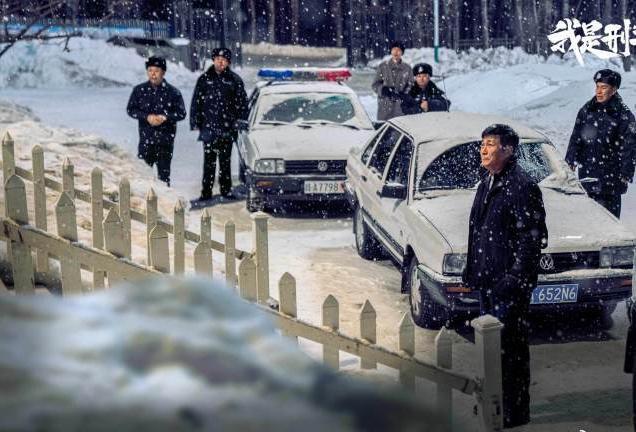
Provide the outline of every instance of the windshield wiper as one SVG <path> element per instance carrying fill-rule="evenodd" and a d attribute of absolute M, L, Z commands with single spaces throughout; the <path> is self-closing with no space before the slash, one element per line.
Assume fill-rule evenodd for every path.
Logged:
<path fill-rule="evenodd" d="M 276 126 L 281 125 L 288 125 L 292 123 L 280 121 L 274 120 L 263 120 L 259 122 L 259 124 L 272 125 Z"/>
<path fill-rule="evenodd" d="M 352 124 L 341 123 L 325 120 L 313 120 L 311 121 L 304 121 L 300 124 L 314 125 L 312 124 L 325 125 L 330 125 L 346 127 L 351 128 L 357 130 L 361 129 L 360 128 Z"/>

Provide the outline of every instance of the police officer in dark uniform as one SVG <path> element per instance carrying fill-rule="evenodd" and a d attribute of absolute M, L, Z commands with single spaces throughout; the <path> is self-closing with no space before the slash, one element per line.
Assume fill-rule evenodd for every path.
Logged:
<path fill-rule="evenodd" d="M 193 130 L 199 130 L 199 140 L 203 142 L 204 150 L 204 160 L 202 186 L 200 200 L 207 200 L 212 197 L 217 157 L 219 162 L 219 173 L 220 193 L 225 198 L 233 198 L 231 191 L 232 184 L 231 177 L 231 155 L 233 143 L 237 137 L 238 129 L 237 120 L 248 118 L 247 97 L 242 79 L 237 74 L 230 70 L 231 52 L 228 48 L 217 48 L 212 51 L 213 64 L 197 81 L 192 99 L 190 115 L 190 125 Z"/>
<path fill-rule="evenodd" d="M 602 205 L 619 219 L 621 210 L 621 195 L 627 192 L 628 183 L 633 181 L 636 158 L 636 122 L 633 114 L 623 102 L 617 91 L 621 83 L 621 75 L 617 72 L 608 69 L 598 70 L 594 76 L 596 87 L 595 97 L 586 103 L 578 113 L 565 158 L 572 169 L 578 168 L 579 179 L 590 178 L 583 185 L 590 197 Z"/>
<path fill-rule="evenodd" d="M 442 111 L 448 111 L 450 107 L 450 101 L 445 97 L 444 92 L 430 79 L 433 73 L 431 65 L 425 63 L 421 63 L 414 66 L 412 70 L 415 80 L 415 84 L 405 96 L 402 101 L 402 110 L 405 115 L 410 114 L 417 114 L 425 112 Z"/>
<path fill-rule="evenodd" d="M 173 153 L 177 122 L 185 119 L 186 113 L 183 98 L 178 89 L 168 83 L 164 78 L 167 66 L 164 58 L 152 56 L 146 62 L 148 81 L 134 87 L 127 106 L 127 112 L 129 116 L 138 120 L 140 140 L 138 147 L 138 157 L 146 162 L 150 166 L 157 165 L 159 179 L 170 185 L 171 160 Z"/>
<path fill-rule="evenodd" d="M 509 428 L 525 424 L 530 421 L 529 410 L 530 363 L 527 318 L 532 290 L 536 287 L 541 247 L 546 247 L 548 238 L 542 194 L 536 182 L 517 164 L 515 154 L 520 140 L 515 131 L 507 125 L 495 124 L 482 131 L 481 164 L 486 171 L 477 189 L 469 220 L 469 230 L 467 264 L 462 276 L 464 284 L 480 293 L 480 314 L 489 314 L 499 319 L 504 326 L 501 332 L 503 405 L 504 427 Z"/>

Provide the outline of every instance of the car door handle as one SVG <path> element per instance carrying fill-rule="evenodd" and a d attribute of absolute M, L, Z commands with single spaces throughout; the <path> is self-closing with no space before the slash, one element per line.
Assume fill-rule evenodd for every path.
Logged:
<path fill-rule="evenodd" d="M 365 175 L 361 175 L 361 177 L 362 181 L 366 182 L 367 181 L 367 177 Z"/>

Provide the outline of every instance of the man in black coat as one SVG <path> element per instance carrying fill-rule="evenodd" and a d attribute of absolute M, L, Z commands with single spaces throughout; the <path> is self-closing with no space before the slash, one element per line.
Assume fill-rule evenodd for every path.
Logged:
<path fill-rule="evenodd" d="M 138 147 L 138 157 L 146 162 L 150 166 L 157 165 L 159 179 L 170 185 L 170 166 L 173 153 L 177 122 L 185 119 L 186 113 L 183 98 L 178 89 L 168 83 L 164 78 L 166 70 L 166 60 L 160 57 L 150 57 L 146 62 L 148 81 L 138 85 L 134 88 L 127 105 L 127 112 L 129 116 L 138 120 L 138 124 L 140 139 Z"/>
<path fill-rule="evenodd" d="M 450 107 L 450 101 L 445 97 L 444 92 L 430 79 L 433 73 L 432 68 L 428 63 L 421 63 L 413 66 L 413 74 L 415 78 L 415 84 L 403 98 L 401 106 L 404 114 L 417 114 L 425 112 L 442 111 L 448 111 Z"/>
<path fill-rule="evenodd" d="M 636 431 L 636 372 L 635 368 L 636 360 L 636 307 L 635 298 L 633 297 L 626 301 L 629 326 L 626 341 L 626 347 L 624 363 L 624 372 L 627 373 L 632 374 L 632 401 L 633 423 L 634 430 Z"/>
<path fill-rule="evenodd" d="M 578 174 L 581 179 L 588 178 L 597 180 L 584 181 L 583 185 L 590 197 L 602 205 L 619 219 L 621 210 L 621 195 L 627 191 L 628 183 L 633 181 L 636 158 L 636 122 L 633 114 L 623 102 L 617 91 L 621 83 L 621 77 L 619 73 L 608 69 L 598 70 L 594 77 L 596 88 L 595 96 L 579 110 L 566 154 L 566 160 L 572 169 L 578 166 Z"/>
<path fill-rule="evenodd" d="M 204 148 L 204 161 L 202 185 L 200 200 L 211 199 L 215 176 L 217 155 L 219 162 L 219 179 L 221 195 L 226 198 L 232 198 L 231 191 L 232 184 L 231 177 L 231 155 L 233 143 L 237 136 L 238 129 L 237 120 L 246 119 L 248 114 L 247 97 L 242 79 L 235 73 L 230 70 L 231 54 L 230 50 L 226 48 L 217 48 L 212 51 L 213 64 L 197 81 L 192 99 L 190 115 L 190 125 L 193 130 L 199 130 L 199 140 L 203 142 Z"/>
<path fill-rule="evenodd" d="M 530 373 L 527 317 L 532 290 L 536 287 L 541 247 L 547 246 L 547 232 L 542 194 L 538 186 L 516 162 L 515 153 L 520 139 L 513 129 L 506 125 L 496 124 L 485 129 L 482 134 L 481 164 L 487 171 L 478 187 L 470 215 L 467 263 L 463 276 L 464 284 L 480 293 L 481 315 L 489 314 L 498 318 L 504 325 L 501 336 L 504 428 L 529 423 L 529 395 Z"/>

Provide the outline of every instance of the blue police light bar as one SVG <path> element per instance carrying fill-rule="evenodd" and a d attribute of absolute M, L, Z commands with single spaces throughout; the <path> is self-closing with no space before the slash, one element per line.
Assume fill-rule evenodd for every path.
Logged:
<path fill-rule="evenodd" d="M 304 68 L 291 68 L 287 69 L 279 68 L 263 68 L 259 70 L 258 77 L 267 80 L 284 80 L 307 81 L 340 81 L 345 80 L 351 77 L 350 71 L 346 68 L 317 68 L 308 67 Z"/>

